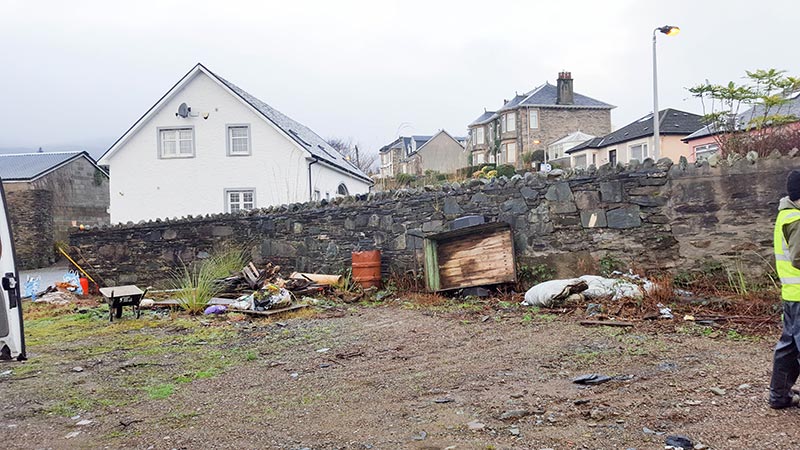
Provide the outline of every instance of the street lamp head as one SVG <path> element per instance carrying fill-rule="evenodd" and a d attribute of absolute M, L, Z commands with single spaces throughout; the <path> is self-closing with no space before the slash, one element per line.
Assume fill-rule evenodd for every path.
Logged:
<path fill-rule="evenodd" d="M 680 28 L 676 26 L 665 25 L 665 26 L 657 28 L 657 30 L 664 34 L 668 36 L 672 36 L 676 35 L 680 32 Z"/>

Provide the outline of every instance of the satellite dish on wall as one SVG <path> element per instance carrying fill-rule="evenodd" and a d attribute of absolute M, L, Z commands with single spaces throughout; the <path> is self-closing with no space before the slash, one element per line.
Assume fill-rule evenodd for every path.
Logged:
<path fill-rule="evenodd" d="M 189 108 L 186 103 L 182 103 L 179 107 L 176 116 L 179 116 L 183 118 L 189 117 L 188 116 L 191 110 L 190 106 Z"/>

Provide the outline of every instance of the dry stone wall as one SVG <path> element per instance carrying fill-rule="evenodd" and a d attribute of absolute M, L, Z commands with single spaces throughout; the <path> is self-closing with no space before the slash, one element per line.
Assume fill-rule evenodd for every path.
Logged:
<path fill-rule="evenodd" d="M 53 211 L 53 196 L 51 192 L 46 190 L 26 190 L 7 193 L 7 207 L 11 224 L 18 266 L 19 269 L 28 269 L 44 267 L 54 262 L 53 238 L 54 234 Z"/>
<path fill-rule="evenodd" d="M 382 250 L 383 272 L 421 271 L 422 235 L 446 230 L 454 219 L 466 215 L 484 215 L 487 221 L 504 221 L 513 225 L 515 250 L 520 261 L 531 264 L 543 262 L 554 266 L 561 277 L 595 271 L 597 260 L 608 255 L 642 270 L 689 269 L 710 258 L 731 262 L 769 258 L 771 246 L 771 225 L 779 199 L 784 193 L 786 173 L 800 161 L 790 156 L 715 163 L 717 167 L 649 160 L 626 168 L 605 166 L 584 173 L 570 172 L 548 177 L 532 173 L 493 180 L 472 180 L 415 190 L 381 192 L 314 203 L 287 205 L 242 213 L 168 219 L 98 229 L 71 234 L 71 240 L 107 285 L 135 283 L 165 286 L 173 268 L 207 257 L 218 247 L 232 244 L 245 246 L 257 264 L 269 260 L 291 270 L 336 273 L 349 266 L 351 251 L 375 248 Z"/>

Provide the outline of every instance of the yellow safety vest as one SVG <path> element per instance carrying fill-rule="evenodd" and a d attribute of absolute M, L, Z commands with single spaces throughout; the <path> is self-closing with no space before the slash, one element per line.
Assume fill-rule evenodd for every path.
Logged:
<path fill-rule="evenodd" d="M 792 208 L 780 210 L 776 220 L 774 232 L 774 250 L 776 262 L 776 269 L 782 285 L 782 297 L 784 301 L 800 301 L 800 269 L 795 268 L 792 264 L 788 250 L 788 246 L 783 231 L 784 225 L 800 220 L 800 210 Z"/>

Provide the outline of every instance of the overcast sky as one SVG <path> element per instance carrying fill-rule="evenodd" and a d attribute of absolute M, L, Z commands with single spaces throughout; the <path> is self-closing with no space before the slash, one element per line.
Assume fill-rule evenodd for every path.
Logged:
<path fill-rule="evenodd" d="M 654 27 L 673 23 L 683 30 L 676 37 L 658 37 L 660 105 L 701 113 L 701 105 L 685 89 L 706 79 L 716 83 L 740 79 L 746 69 L 779 68 L 800 76 L 796 23 L 800 10 L 796 0 L 762 2 L 677 0 L 661 1 L 408 1 L 165 1 L 0 1 L 0 148 L 76 146 L 105 150 L 198 61 L 324 137 L 352 137 L 365 150 L 375 150 L 401 134 L 429 134 L 443 128 L 454 134 L 465 135 L 466 126 L 485 109 L 499 108 L 504 100 L 548 81 L 554 83 L 559 70 L 572 71 L 575 91 L 618 106 L 612 112 L 613 127 L 621 126 L 652 111 L 651 34 Z"/>

